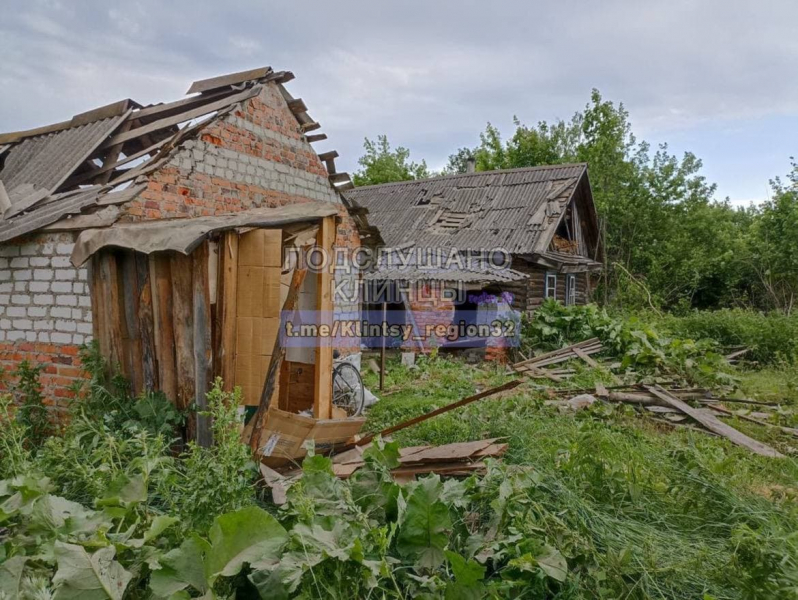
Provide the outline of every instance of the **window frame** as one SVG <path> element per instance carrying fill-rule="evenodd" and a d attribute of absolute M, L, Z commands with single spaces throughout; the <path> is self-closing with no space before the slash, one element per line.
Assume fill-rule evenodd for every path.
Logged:
<path fill-rule="evenodd" d="M 545 276 L 544 295 L 544 299 L 552 298 L 555 300 L 557 299 L 556 295 L 557 289 L 557 273 L 553 271 L 546 271 Z M 553 285 L 550 285 L 550 278 L 553 278 Z"/>
<path fill-rule="evenodd" d="M 577 286 L 576 288 L 576 274 L 569 274 L 566 276 L 565 297 L 565 302 L 566 306 L 576 305 Z"/>

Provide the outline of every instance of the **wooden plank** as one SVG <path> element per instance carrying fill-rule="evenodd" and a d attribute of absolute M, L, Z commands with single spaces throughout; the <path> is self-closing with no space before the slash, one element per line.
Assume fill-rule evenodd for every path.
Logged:
<path fill-rule="evenodd" d="M 172 318 L 174 337 L 176 376 L 176 405 L 178 409 L 187 410 L 194 401 L 195 373 L 194 348 L 194 339 L 192 323 L 193 313 L 192 258 L 178 253 L 173 253 L 170 258 L 170 267 L 172 294 Z M 194 421 L 189 419 L 188 426 L 189 439 L 196 435 L 196 429 Z"/>
<path fill-rule="evenodd" d="M 584 348 L 594 346 L 598 343 L 601 344 L 599 338 L 592 338 L 579 343 L 542 354 L 514 364 L 513 366 L 516 367 L 531 363 L 535 363 L 546 358 L 558 356 L 564 353 L 570 353 L 574 347 Z"/>
<path fill-rule="evenodd" d="M 225 390 L 232 391 L 235 383 L 236 312 L 239 235 L 235 232 L 227 232 L 221 237 L 219 249 L 220 267 L 220 287 L 217 293 L 217 311 L 220 316 L 219 321 L 220 335 L 219 358 L 215 363 L 219 369 L 219 374 L 223 380 Z"/>
<path fill-rule="evenodd" d="M 317 246 L 324 250 L 329 263 L 322 268 L 317 275 L 317 312 L 319 325 L 331 326 L 334 310 L 332 293 L 334 284 L 333 277 L 333 246 L 335 239 L 335 216 L 323 218 L 317 236 Z M 332 365 L 333 357 L 332 338 L 328 337 L 318 337 L 315 352 L 315 384 L 313 414 L 316 419 L 331 419 L 332 395 Z"/>
<path fill-rule="evenodd" d="M 127 141 L 188 121 L 247 99 L 257 94 L 258 90 L 253 88 L 225 98 L 173 116 L 167 117 L 133 129 L 127 132 L 118 134 L 111 137 L 101 145 L 99 149 L 108 148 Z"/>
<path fill-rule="evenodd" d="M 156 253 L 151 255 L 150 268 L 150 279 L 153 296 L 153 302 L 155 345 L 157 370 L 160 389 L 175 406 L 180 406 L 177 395 L 177 383 L 176 348 L 173 324 L 174 314 L 170 259 L 166 253 Z"/>
<path fill-rule="evenodd" d="M 710 408 L 725 415 L 734 417 L 763 426 L 767 427 L 780 429 L 784 433 L 798 437 L 798 429 L 782 426 L 755 418 L 748 415 L 738 414 L 718 404 L 710 404 Z"/>
<path fill-rule="evenodd" d="M 306 141 L 310 143 L 326 140 L 328 135 L 324 134 L 313 134 L 311 135 L 307 135 L 306 137 Z"/>
<path fill-rule="evenodd" d="M 660 386 L 656 385 L 647 386 L 644 387 L 652 394 L 670 406 L 679 410 L 693 419 L 710 431 L 728 439 L 733 443 L 747 448 L 757 454 L 764 456 L 781 458 L 784 456 L 773 448 L 746 435 L 721 421 L 713 415 L 705 410 L 694 408 L 681 400 L 672 395 Z"/>
<path fill-rule="evenodd" d="M 210 293 L 208 277 L 208 263 L 209 249 L 208 242 L 204 241 L 191 255 L 192 263 L 192 326 L 194 357 L 194 399 L 196 407 L 196 439 L 198 444 L 203 447 L 209 447 L 213 444 L 210 417 L 206 413 L 208 409 L 207 393 L 210 389 L 212 376 L 211 353 L 211 322 Z"/>
<path fill-rule="evenodd" d="M 138 281 L 134 251 L 127 250 L 118 253 L 118 261 L 120 268 L 120 298 L 123 312 L 122 327 L 123 356 L 126 372 L 130 380 L 133 394 L 137 397 L 143 390 L 143 366 L 139 322 L 139 296 L 137 287 Z"/>
<path fill-rule="evenodd" d="M 268 66 L 254 69 L 233 73 L 197 81 L 193 82 L 186 94 L 199 93 L 250 81 L 262 79 L 273 73 L 273 69 Z"/>
<path fill-rule="evenodd" d="M 574 347 L 573 350 L 574 353 L 591 367 L 596 368 L 600 367 L 599 363 L 589 356 L 585 351 L 578 347 Z"/>
<path fill-rule="evenodd" d="M 108 358 L 112 371 L 120 371 L 124 376 L 129 376 L 124 370 L 122 347 L 122 312 L 119 299 L 119 283 L 116 259 L 113 252 L 103 251 L 100 258 L 101 284 L 104 288 L 103 300 L 104 306 L 100 308 L 105 314 L 103 318 L 107 324 L 106 331 L 106 346 L 103 353 Z"/>
<path fill-rule="evenodd" d="M 275 340 L 270 362 L 257 410 L 253 418 L 253 429 L 248 443 L 256 455 L 259 450 L 264 421 L 272 398 L 285 354 L 285 349 L 282 343 L 282 336 L 278 333 Z M 281 318 L 290 319 L 296 305 L 300 289 L 307 273 L 307 268 L 294 270 L 286 299 L 283 305 Z"/>
<path fill-rule="evenodd" d="M 385 429 L 376 434 L 368 434 L 353 444 L 359 446 L 368 444 L 377 435 L 383 437 L 430 419 L 434 417 L 490 396 L 513 389 L 522 384 L 522 380 L 514 380 L 501 385 L 462 399 L 458 401 L 411 419 Z M 341 448 L 341 451 L 350 449 L 351 447 Z"/>
<path fill-rule="evenodd" d="M 137 278 L 138 300 L 139 313 L 138 317 L 140 338 L 143 382 L 143 389 L 150 392 L 159 389 L 159 382 L 156 362 L 154 312 L 152 288 L 149 273 L 149 261 L 147 255 L 136 252 L 135 257 Z"/>
<path fill-rule="evenodd" d="M 65 183 L 65 187 L 72 187 L 93 179 L 94 178 L 107 172 L 110 180 L 110 172 L 119 167 L 145 156 L 152 154 L 157 150 L 172 140 L 172 138 L 166 138 L 142 150 L 124 158 L 111 163 L 105 161 L 103 166 L 94 171 L 72 176 Z"/>

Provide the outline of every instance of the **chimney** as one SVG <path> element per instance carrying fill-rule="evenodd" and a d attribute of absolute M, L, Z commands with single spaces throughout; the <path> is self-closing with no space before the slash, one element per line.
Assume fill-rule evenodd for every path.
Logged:
<path fill-rule="evenodd" d="M 466 163 L 466 173 L 474 173 L 475 171 L 476 161 L 474 157 L 468 157 Z"/>

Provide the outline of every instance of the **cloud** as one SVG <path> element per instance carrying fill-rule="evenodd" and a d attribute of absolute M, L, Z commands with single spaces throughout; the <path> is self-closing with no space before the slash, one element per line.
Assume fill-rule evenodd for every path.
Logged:
<path fill-rule="evenodd" d="M 0 130 L 15 130 L 60 120 L 90 108 L 128 96 L 145 103 L 179 98 L 192 80 L 267 64 L 296 72 L 291 92 L 303 97 L 342 156 L 341 165 L 353 169 L 364 138 L 386 132 L 393 143 L 410 147 L 414 158 L 440 165 L 458 146 L 474 144 L 488 120 L 507 130 L 514 114 L 526 122 L 568 117 L 587 102 L 591 88 L 598 87 L 607 98 L 626 103 L 637 134 L 657 138 L 725 122 L 731 128 L 738 122 L 776 116 L 798 117 L 798 36 L 794 34 L 798 5 L 788 0 L 772 0 L 765 5 L 741 0 L 674 1 L 666 3 L 626 1 L 532 3 L 527 0 L 506 0 L 490 3 L 469 0 L 407 1 L 395 3 L 343 0 L 334 3 L 257 1 L 219 2 L 139 0 L 113 4 L 99 1 L 9 0 L 0 23 Z"/>

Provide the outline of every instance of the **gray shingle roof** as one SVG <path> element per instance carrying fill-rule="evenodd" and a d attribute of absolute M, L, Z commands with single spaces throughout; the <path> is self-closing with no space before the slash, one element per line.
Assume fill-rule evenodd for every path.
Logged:
<path fill-rule="evenodd" d="M 454 175 L 421 180 L 358 188 L 346 192 L 346 196 L 369 210 L 369 222 L 379 228 L 386 245 L 394 247 L 409 243 L 430 248 L 488 249 L 501 248 L 512 253 L 532 253 L 540 250 L 539 243 L 565 209 L 581 178 L 586 172 L 587 164 L 569 164 Z"/>

